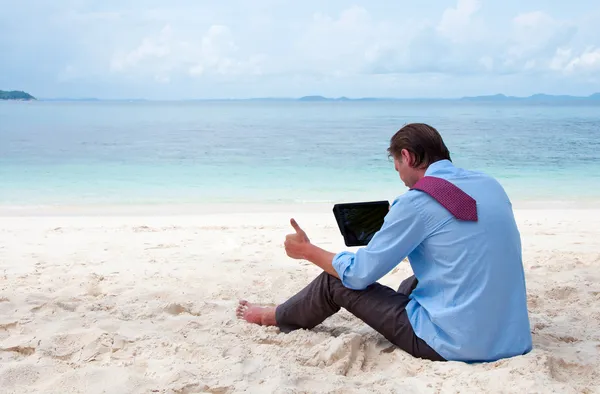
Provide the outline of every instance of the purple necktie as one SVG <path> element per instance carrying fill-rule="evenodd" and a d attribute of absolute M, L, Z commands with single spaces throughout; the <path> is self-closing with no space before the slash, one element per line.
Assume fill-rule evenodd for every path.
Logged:
<path fill-rule="evenodd" d="M 478 221 L 476 201 L 474 199 L 452 183 L 444 179 L 430 176 L 425 176 L 414 185 L 410 190 L 419 190 L 428 194 L 436 200 L 458 219 L 466 221 Z"/>

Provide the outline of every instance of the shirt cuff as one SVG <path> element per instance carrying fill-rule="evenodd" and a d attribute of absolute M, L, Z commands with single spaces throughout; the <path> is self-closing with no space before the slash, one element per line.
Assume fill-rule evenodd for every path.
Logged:
<path fill-rule="evenodd" d="M 332 264 L 333 268 L 337 273 L 343 285 L 347 287 L 347 283 L 345 281 L 344 274 L 347 268 L 352 264 L 355 254 L 347 251 L 343 251 L 336 254 L 333 259 Z"/>

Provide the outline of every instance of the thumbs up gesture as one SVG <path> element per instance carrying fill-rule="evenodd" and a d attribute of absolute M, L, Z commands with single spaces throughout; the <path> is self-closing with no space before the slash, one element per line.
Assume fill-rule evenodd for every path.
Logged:
<path fill-rule="evenodd" d="M 310 241 L 305 232 L 300 227 L 293 217 L 290 221 L 291 225 L 295 231 L 295 232 L 287 235 L 284 243 L 286 254 L 290 257 L 294 259 L 304 259 L 306 250 L 308 245 L 310 245 Z"/>

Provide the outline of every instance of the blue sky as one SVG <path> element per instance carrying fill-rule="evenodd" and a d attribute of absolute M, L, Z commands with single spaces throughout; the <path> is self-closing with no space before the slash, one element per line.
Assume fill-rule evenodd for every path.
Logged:
<path fill-rule="evenodd" d="M 425 6 L 409 0 L 316 1 L 248 0 L 175 0 L 167 1 L 145 0 L 0 0 L 0 89 L 25 90 L 38 97 L 148 98 L 153 99 L 228 98 L 319 95 L 359 97 L 448 97 L 501 93 L 523 95 L 537 93 L 586 95 L 600 90 L 600 3 L 596 0 L 530 0 L 523 2 L 512 0 L 429 0 Z"/>

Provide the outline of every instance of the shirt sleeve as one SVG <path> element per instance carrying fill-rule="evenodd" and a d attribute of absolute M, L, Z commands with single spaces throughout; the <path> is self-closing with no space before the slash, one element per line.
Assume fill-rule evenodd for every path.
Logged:
<path fill-rule="evenodd" d="M 413 251 L 426 238 L 425 224 L 423 219 L 408 195 L 404 194 L 395 200 L 385 218 L 383 226 L 373 237 L 367 246 L 360 249 L 355 253 L 344 251 L 335 255 L 332 264 L 345 287 L 356 290 L 362 290 L 374 283 L 389 272 Z"/>

